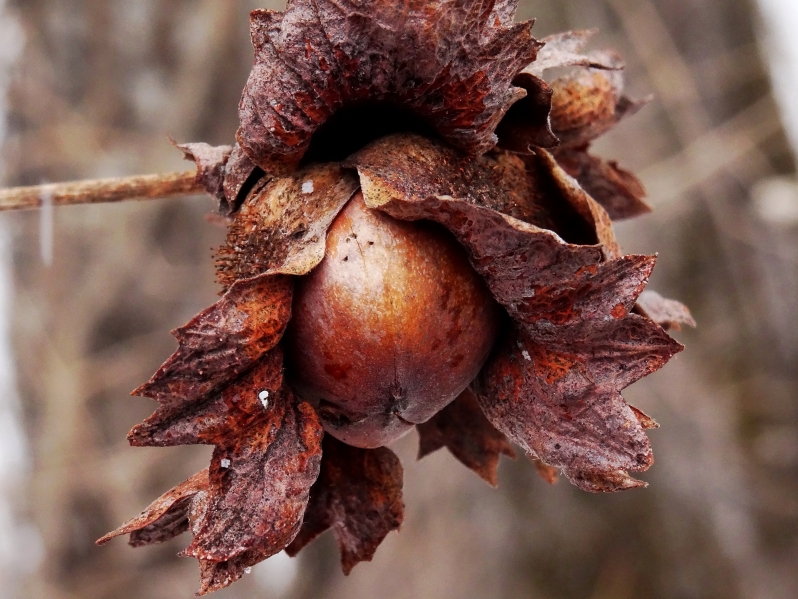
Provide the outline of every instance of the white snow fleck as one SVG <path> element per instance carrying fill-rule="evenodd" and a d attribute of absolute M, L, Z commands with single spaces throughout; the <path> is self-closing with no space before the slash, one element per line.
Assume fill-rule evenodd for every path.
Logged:
<path fill-rule="evenodd" d="M 531 359 L 530 355 L 527 350 L 523 350 L 522 353 L 523 358 L 527 361 L 531 361 Z"/>
<path fill-rule="evenodd" d="M 252 567 L 248 567 L 244 569 L 244 573 L 246 574 L 250 574 L 252 571 Z"/>
<path fill-rule="evenodd" d="M 269 399 L 270 395 L 268 390 L 263 390 L 258 393 L 258 398 L 263 406 L 266 410 L 269 406 Z"/>
<path fill-rule="evenodd" d="M 225 469 L 229 468 L 231 465 L 231 460 L 226 458 L 223 458 L 221 461 L 221 467 Z"/>
<path fill-rule="evenodd" d="M 302 185 L 302 193 L 305 194 L 310 194 L 314 192 L 314 184 L 312 180 L 307 180 L 309 181 L 305 181 Z"/>

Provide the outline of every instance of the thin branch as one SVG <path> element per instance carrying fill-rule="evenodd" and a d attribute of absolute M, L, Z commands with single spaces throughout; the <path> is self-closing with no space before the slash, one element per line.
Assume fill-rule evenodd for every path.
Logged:
<path fill-rule="evenodd" d="M 0 189 L 0 211 L 29 209 L 41 207 L 45 201 L 51 202 L 53 206 L 118 202 L 132 200 L 158 199 L 192 195 L 205 192 L 204 187 L 196 182 L 196 171 L 125 177 L 120 178 L 49 184 L 37 186 Z"/>

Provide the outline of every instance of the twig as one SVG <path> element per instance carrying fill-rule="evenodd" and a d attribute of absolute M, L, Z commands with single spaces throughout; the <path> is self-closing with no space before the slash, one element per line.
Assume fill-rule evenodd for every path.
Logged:
<path fill-rule="evenodd" d="M 168 198 L 198 194 L 206 190 L 196 182 L 196 171 L 185 172 L 125 177 L 120 178 L 49 184 L 0 190 L 0 211 L 29 209 L 41 207 L 45 199 L 55 206 L 103 203 L 137 200 Z"/>

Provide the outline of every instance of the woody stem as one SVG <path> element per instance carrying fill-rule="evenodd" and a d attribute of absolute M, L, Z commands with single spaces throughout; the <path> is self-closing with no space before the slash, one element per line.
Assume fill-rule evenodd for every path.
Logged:
<path fill-rule="evenodd" d="M 55 206 L 104 203 L 177 197 L 197 194 L 205 191 L 204 187 L 196 182 L 196 171 L 181 172 L 95 180 L 89 180 L 5 189 L 0 189 L 0 211 L 29 209 L 41 207 L 44 203 L 50 203 Z"/>

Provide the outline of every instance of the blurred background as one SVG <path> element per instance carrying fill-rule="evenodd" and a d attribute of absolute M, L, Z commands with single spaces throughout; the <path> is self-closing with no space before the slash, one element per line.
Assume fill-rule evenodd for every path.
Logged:
<path fill-rule="evenodd" d="M 661 422 L 651 436 L 658 462 L 645 476 L 649 489 L 605 496 L 582 493 L 564 481 L 548 487 L 525 459 L 502 463 L 499 490 L 493 490 L 443 451 L 417 463 L 415 434 L 395 446 L 405 465 L 406 520 L 401 533 L 389 535 L 372 564 L 361 564 L 348 579 L 340 573 L 336 547 L 328 533 L 295 560 L 276 555 L 217 598 L 326 598 L 689 599 L 794 599 L 798 594 L 798 196 L 794 159 L 798 136 L 798 6 L 791 0 L 524 0 L 519 18 L 537 17 L 537 37 L 572 28 L 601 28 L 593 47 L 616 47 L 627 60 L 627 82 L 631 95 L 655 94 L 657 100 L 597 143 L 597 152 L 641 174 L 656 212 L 616 228 L 627 252 L 661 254 L 651 288 L 689 303 L 700 327 L 675 334 L 688 348 L 662 371 L 628 389 L 625 396 Z M 1 215 L 0 224 L 0 596 L 4 599 L 191 598 L 199 580 L 195 560 L 174 557 L 189 539 L 134 551 L 121 541 L 99 549 L 92 542 L 146 506 L 153 498 L 207 465 L 209 448 L 133 449 L 125 441 L 126 430 L 153 411 L 154 403 L 127 394 L 153 372 L 175 347 L 168 332 L 217 299 L 210 250 L 223 239 L 223 231 L 205 220 L 213 202 L 198 198 Z M 254 0 L 0 0 L 0 183 L 10 185 L 187 169 L 165 137 L 231 144 L 237 121 L 237 101 L 251 65 L 247 12 L 265 4 Z"/>

